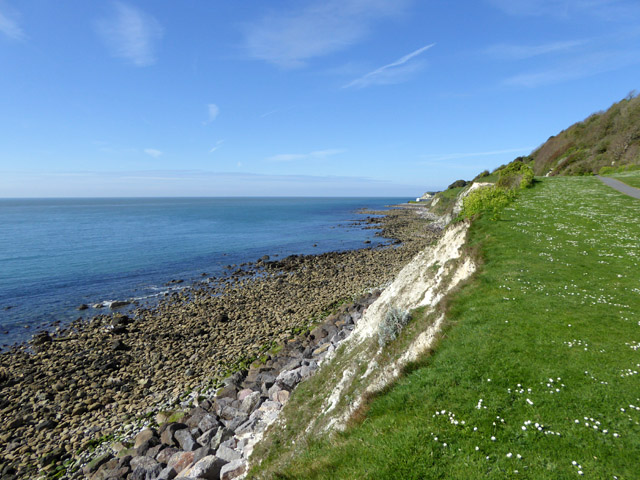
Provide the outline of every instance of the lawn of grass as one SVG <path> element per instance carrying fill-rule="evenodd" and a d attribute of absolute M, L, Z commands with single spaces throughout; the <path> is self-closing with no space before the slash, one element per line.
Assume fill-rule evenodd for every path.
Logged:
<path fill-rule="evenodd" d="M 574 478 L 631 479 L 640 477 L 640 278 L 640 201 L 622 195 L 591 177 L 559 177 L 546 179 L 522 193 L 518 200 L 503 212 L 499 221 L 479 218 L 471 228 L 470 243 L 480 245 L 484 263 L 476 279 L 455 296 L 447 313 L 451 325 L 434 353 L 373 402 L 364 420 L 343 433 L 311 439 L 276 478 L 407 479 L 502 479 L 506 478 L 555 479 Z"/>
<path fill-rule="evenodd" d="M 640 170 L 633 170 L 635 171 L 620 172 L 608 175 L 631 186 L 638 188 L 640 188 Z"/>

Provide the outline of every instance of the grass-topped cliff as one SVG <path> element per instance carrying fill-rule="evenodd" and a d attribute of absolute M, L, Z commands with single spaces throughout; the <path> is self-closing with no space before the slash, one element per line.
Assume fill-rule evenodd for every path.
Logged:
<path fill-rule="evenodd" d="M 431 351 L 412 364 L 399 381 L 375 395 L 364 409 L 359 408 L 345 432 L 305 435 L 308 423 L 295 421 L 270 432 L 268 449 L 260 452 L 263 462 L 251 472 L 253 476 L 269 478 L 416 478 L 496 478 L 560 479 L 565 478 L 637 478 L 637 459 L 640 455 L 640 393 L 638 386 L 640 367 L 640 301 L 637 278 L 640 229 L 640 202 L 610 189 L 594 177 L 557 177 L 538 180 L 533 187 L 519 190 L 515 200 L 500 211 L 499 216 L 481 214 L 471 224 L 467 244 L 468 252 L 481 266 L 477 275 L 447 302 L 444 335 Z M 417 333 L 411 323 L 423 323 L 424 311 L 418 310 L 397 339 L 384 346 L 382 355 L 398 355 L 398 345 L 407 345 Z M 308 411 L 288 411 L 289 418 L 313 417 L 313 403 L 320 404 L 325 391 L 306 389 Z M 294 392 L 289 407 L 301 407 Z"/>
<path fill-rule="evenodd" d="M 534 164 L 534 170 L 537 175 L 573 175 L 596 174 L 604 167 L 617 167 L 640 163 L 640 97 L 631 94 L 624 99 L 611 106 L 607 111 L 595 113 L 583 121 L 577 123 L 549 139 L 531 154 Z"/>

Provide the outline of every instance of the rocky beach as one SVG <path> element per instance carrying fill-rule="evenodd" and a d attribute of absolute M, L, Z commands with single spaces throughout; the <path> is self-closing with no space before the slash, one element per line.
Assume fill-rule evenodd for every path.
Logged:
<path fill-rule="evenodd" d="M 253 263 L 230 266 L 228 275 L 207 280 L 172 293 L 154 306 L 122 314 L 103 314 L 52 333 L 40 332 L 30 342 L 0 355 L 0 410 L 4 424 L 0 436 L 0 471 L 2 479 L 48 477 L 56 478 L 172 478 L 189 468 L 209 469 L 206 474 L 189 473 L 192 478 L 235 478 L 249 442 L 238 438 L 239 432 L 251 436 L 268 424 L 259 420 L 285 403 L 294 384 L 313 372 L 327 352 L 348 335 L 364 309 L 375 299 L 377 289 L 384 287 L 410 259 L 439 236 L 440 230 L 420 205 L 381 212 L 369 212 L 365 228 L 380 228 L 379 234 L 391 240 L 383 247 L 275 259 L 266 256 Z"/>

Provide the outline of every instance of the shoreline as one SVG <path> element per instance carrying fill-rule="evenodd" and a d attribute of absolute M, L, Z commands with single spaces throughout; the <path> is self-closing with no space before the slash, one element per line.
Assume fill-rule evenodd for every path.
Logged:
<path fill-rule="evenodd" d="M 0 332 L 3 338 L 0 348 L 0 353 L 16 349 L 28 344 L 34 335 L 46 331 L 52 334 L 78 320 L 90 321 L 94 316 L 117 313 L 130 314 L 137 308 L 151 308 L 170 294 L 227 276 L 239 268 L 250 268 L 262 256 L 266 254 L 272 258 L 283 258 L 291 254 L 314 254 L 335 251 L 354 250 L 362 247 L 354 241 L 346 242 L 342 240 L 317 241 L 313 238 L 310 243 L 296 245 L 301 251 L 289 244 L 275 251 L 261 244 L 242 253 L 238 252 L 210 254 L 203 262 L 195 262 L 188 257 L 187 263 L 173 265 L 172 271 L 150 267 L 145 270 L 132 270 L 131 275 L 123 271 L 115 276 L 108 276 L 101 293 L 96 286 L 100 284 L 94 277 L 90 278 L 88 288 L 79 283 L 72 297 L 68 291 L 62 292 L 54 291 L 31 298 L 27 296 L 14 298 L 7 293 L 0 308 L 0 317 L 6 311 L 6 324 L 0 324 Z M 355 229 L 368 236 L 364 244 L 373 245 L 380 243 L 386 244 L 387 240 L 366 233 L 367 228 L 362 226 L 367 220 L 362 218 L 362 207 L 351 211 L 350 219 L 337 218 L 334 224 L 326 228 L 343 230 L 348 235 Z M 116 307 L 110 308 L 114 302 Z"/>
<path fill-rule="evenodd" d="M 381 223 L 381 235 L 400 245 L 307 255 L 296 255 L 276 260 L 262 259 L 249 265 L 246 275 L 236 272 L 205 285 L 193 285 L 162 299 L 156 307 L 136 310 L 133 314 L 98 315 L 86 323 L 73 323 L 58 336 L 42 335 L 31 342 L 35 351 L 32 355 L 19 349 L 0 354 L 0 385 L 3 399 L 0 409 L 8 429 L 0 435 L 0 464 L 28 476 L 44 466 L 52 470 L 99 440 L 113 434 L 122 425 L 133 422 L 167 404 L 179 404 L 199 392 L 212 391 L 229 372 L 247 367 L 255 358 L 266 356 L 325 317 L 341 305 L 390 281 L 403 265 L 436 236 L 427 221 L 411 210 L 394 209 L 383 212 L 384 217 L 362 220 L 367 223 Z"/>

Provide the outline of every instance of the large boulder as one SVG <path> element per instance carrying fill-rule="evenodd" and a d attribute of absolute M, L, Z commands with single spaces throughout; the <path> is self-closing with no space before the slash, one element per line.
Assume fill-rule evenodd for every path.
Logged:
<path fill-rule="evenodd" d="M 220 477 L 220 473 L 222 468 L 227 462 L 213 455 L 208 455 L 201 459 L 186 471 L 181 473 L 181 476 L 189 478 L 194 478 L 212 480 L 218 480 Z"/>

